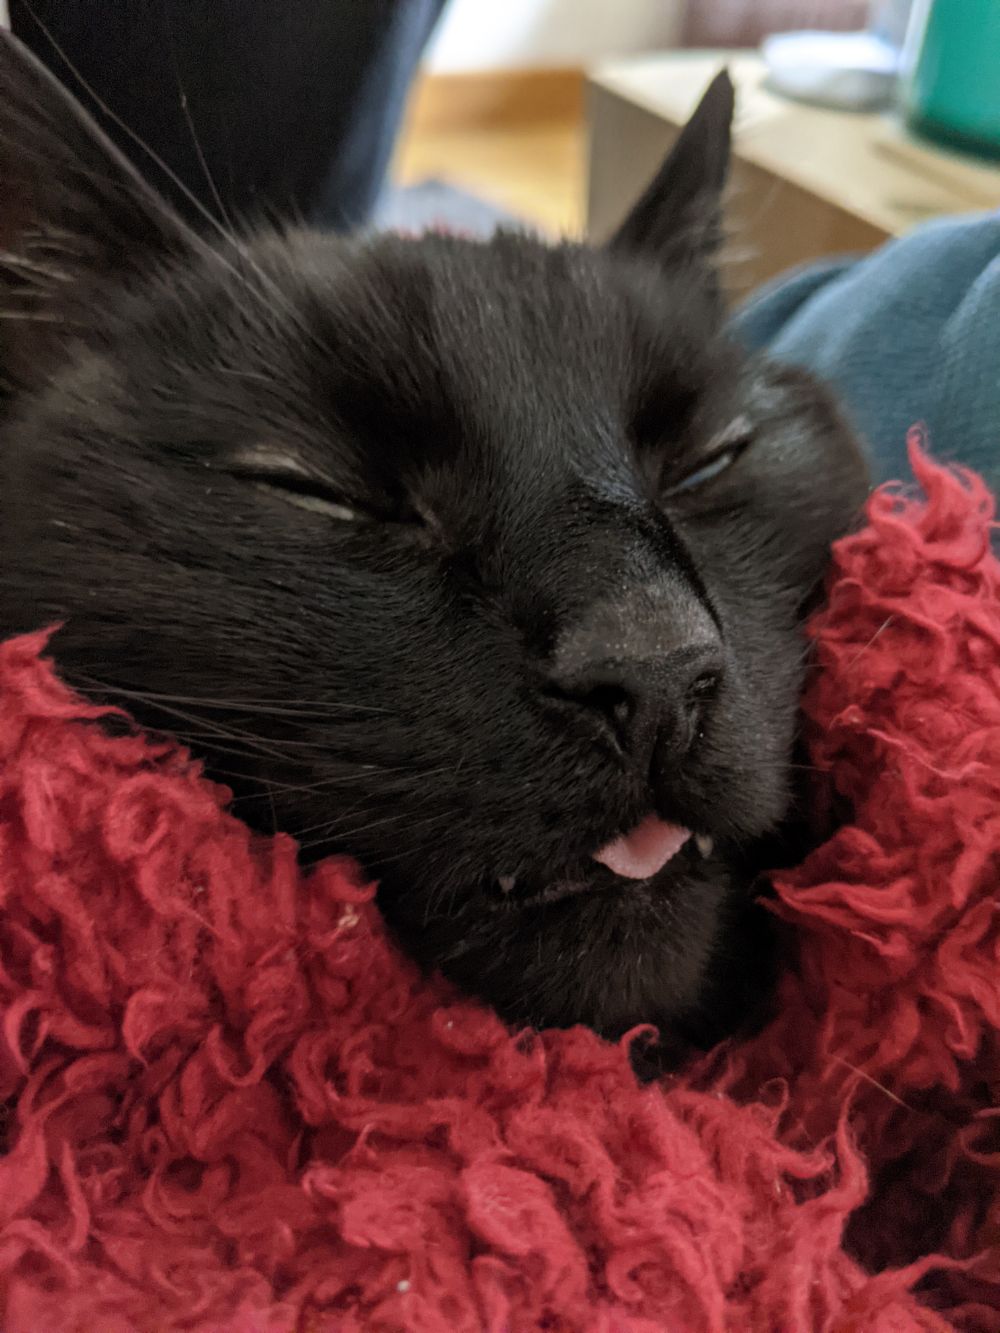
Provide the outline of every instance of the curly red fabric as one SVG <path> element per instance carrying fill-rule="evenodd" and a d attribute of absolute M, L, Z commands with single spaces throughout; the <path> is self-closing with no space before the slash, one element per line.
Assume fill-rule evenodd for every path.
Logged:
<path fill-rule="evenodd" d="M 300 1330 L 743 1332 L 1000 1329 L 1000 567 L 990 552 L 991 500 L 977 479 L 933 466 L 914 443 L 911 457 L 926 498 L 883 489 L 870 500 L 868 528 L 838 545 L 827 607 L 812 622 L 817 658 L 805 704 L 820 811 L 840 825 L 802 866 L 777 878 L 775 907 L 797 932 L 800 953 L 772 1025 L 757 1038 L 655 1087 L 634 1082 L 625 1050 L 582 1031 L 510 1034 L 491 1014 L 418 974 L 387 942 L 371 893 L 351 863 L 332 861 L 301 875 L 290 840 L 254 841 L 187 755 L 143 737 L 109 737 L 42 658 L 43 633 L 0 647 L 0 1082 L 6 1113 L 0 1175 L 1 1323 L 5 1333 Z"/>

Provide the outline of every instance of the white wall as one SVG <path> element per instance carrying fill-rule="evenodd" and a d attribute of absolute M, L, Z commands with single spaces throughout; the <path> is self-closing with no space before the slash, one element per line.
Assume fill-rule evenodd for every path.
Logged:
<path fill-rule="evenodd" d="M 585 65 L 609 56 L 670 47 L 676 39 L 684 0 L 451 0 L 427 54 L 427 66 L 435 73 L 454 73 L 479 70 L 538 66 L 557 67 Z"/>

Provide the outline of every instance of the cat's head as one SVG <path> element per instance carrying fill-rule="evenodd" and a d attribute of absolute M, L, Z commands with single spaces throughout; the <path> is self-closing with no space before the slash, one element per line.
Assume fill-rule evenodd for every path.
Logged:
<path fill-rule="evenodd" d="M 341 239 L 308 231 L 194 237 L 133 173 L 39 66 L 6 38 L 0 45 L 0 627 L 5 634 L 63 621 L 51 646 L 66 678 L 181 736 L 238 795 L 237 811 L 258 827 L 292 831 L 308 854 L 346 850 L 379 879 L 382 908 L 406 949 L 521 1022 L 590 1024 L 610 1034 L 645 1020 L 692 1032 L 728 998 L 739 1007 L 761 943 L 746 908 L 757 847 L 789 810 L 805 609 L 822 578 L 831 542 L 852 523 L 866 486 L 859 451 L 826 394 L 805 375 L 746 357 L 726 336 L 712 261 L 726 163 L 733 92 L 725 76 L 716 81 L 655 180 L 610 244 L 600 249 L 503 234 L 484 244 L 449 237 Z"/>

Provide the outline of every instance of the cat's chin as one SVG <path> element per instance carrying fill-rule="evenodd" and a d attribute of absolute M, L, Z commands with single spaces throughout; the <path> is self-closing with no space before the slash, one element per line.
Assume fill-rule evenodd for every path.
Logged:
<path fill-rule="evenodd" d="M 660 1029 L 660 1058 L 675 1063 L 680 1052 L 704 1048 L 742 1028 L 753 1017 L 768 989 L 772 961 L 770 913 L 755 905 L 750 876 L 717 849 L 707 859 L 693 838 L 657 875 L 647 880 L 624 880 L 596 863 L 585 875 L 553 880 L 528 894 L 485 895 L 483 890 L 431 898 L 440 910 L 427 912 L 428 897 L 415 885 L 383 879 L 378 896 L 387 921 L 406 951 L 430 971 L 437 969 L 460 988 L 488 1003 L 512 1026 L 565 1027 L 581 1023 L 612 1039 L 646 1023 Z"/>

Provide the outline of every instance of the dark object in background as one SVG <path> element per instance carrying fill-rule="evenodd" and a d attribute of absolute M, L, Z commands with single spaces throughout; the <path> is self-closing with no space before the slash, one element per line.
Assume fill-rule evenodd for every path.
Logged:
<path fill-rule="evenodd" d="M 184 193 L 80 84 L 73 68 L 100 100 L 146 144 L 221 223 L 244 219 L 305 220 L 343 230 L 369 221 L 387 169 L 413 73 L 445 0 L 174 0 L 132 0 L 126 5 L 94 0 L 10 0 L 12 29 L 81 101 L 120 148 L 194 226 L 205 228 L 206 218 Z"/>

